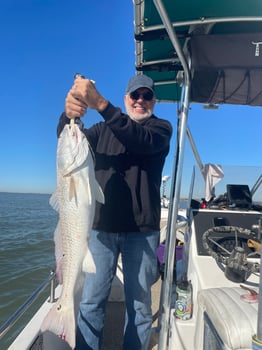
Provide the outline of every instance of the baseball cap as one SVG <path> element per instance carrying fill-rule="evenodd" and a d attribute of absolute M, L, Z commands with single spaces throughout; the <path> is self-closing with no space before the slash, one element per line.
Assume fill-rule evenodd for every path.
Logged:
<path fill-rule="evenodd" d="M 130 79 L 127 86 L 126 91 L 127 94 L 131 93 L 138 89 L 143 87 L 146 88 L 147 88 L 153 92 L 154 92 L 154 84 L 153 80 L 149 77 L 145 75 L 137 75 L 131 78 Z"/>

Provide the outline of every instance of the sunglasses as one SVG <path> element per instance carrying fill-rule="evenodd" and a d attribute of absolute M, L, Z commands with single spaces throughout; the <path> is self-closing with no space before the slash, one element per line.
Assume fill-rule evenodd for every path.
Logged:
<path fill-rule="evenodd" d="M 152 91 L 150 90 L 147 91 L 143 93 L 139 93 L 139 92 L 135 90 L 136 91 L 131 92 L 129 95 L 132 100 L 137 100 L 141 97 L 146 101 L 151 101 L 153 99 L 154 95 Z"/>

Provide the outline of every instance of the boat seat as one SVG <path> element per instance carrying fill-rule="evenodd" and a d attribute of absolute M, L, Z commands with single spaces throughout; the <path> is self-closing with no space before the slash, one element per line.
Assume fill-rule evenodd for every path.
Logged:
<path fill-rule="evenodd" d="M 213 326 L 216 330 L 218 337 L 222 341 L 223 349 L 234 350 L 252 350 L 252 336 L 257 333 L 257 322 L 258 302 L 252 303 L 248 303 L 240 298 L 241 295 L 250 293 L 238 287 L 224 287 L 222 288 L 213 288 L 201 290 L 198 294 L 197 298 L 198 302 L 198 312 L 195 335 L 195 349 L 207 349 L 204 338 L 204 330 L 206 327 L 204 320 L 204 314 L 206 313 L 208 318 Z M 215 347 L 218 349 L 221 347 Z"/>

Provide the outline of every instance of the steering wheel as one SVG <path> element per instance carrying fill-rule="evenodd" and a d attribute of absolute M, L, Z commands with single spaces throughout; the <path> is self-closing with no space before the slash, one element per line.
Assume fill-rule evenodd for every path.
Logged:
<path fill-rule="evenodd" d="M 225 265 L 225 276 L 230 280 L 238 283 L 246 281 L 250 274 L 259 272 L 260 268 L 258 263 L 249 262 L 247 259 L 247 255 L 243 246 L 248 241 L 256 240 L 256 234 L 250 230 L 241 227 L 231 226 L 214 226 L 204 232 L 203 237 L 202 235 L 203 246 L 216 261 Z"/>

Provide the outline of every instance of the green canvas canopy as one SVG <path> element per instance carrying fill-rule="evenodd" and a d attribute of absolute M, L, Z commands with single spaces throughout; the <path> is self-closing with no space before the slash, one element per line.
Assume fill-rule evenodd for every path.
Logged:
<path fill-rule="evenodd" d="M 146 74 L 154 80 L 156 88 L 156 96 L 159 101 L 178 101 L 181 97 L 181 86 L 183 85 L 187 68 L 189 73 L 190 95 L 190 101 L 195 102 L 213 104 L 229 103 L 231 104 L 262 105 L 262 0 L 164 0 L 160 1 L 148 0 L 141 1 L 135 0 L 136 71 L 140 74 Z"/>

